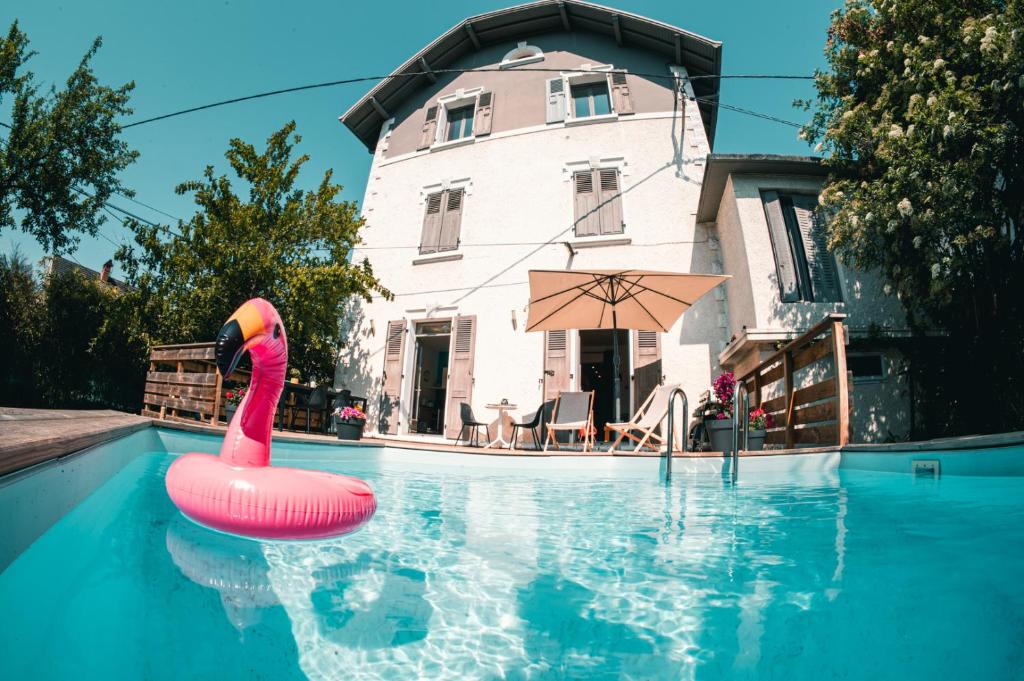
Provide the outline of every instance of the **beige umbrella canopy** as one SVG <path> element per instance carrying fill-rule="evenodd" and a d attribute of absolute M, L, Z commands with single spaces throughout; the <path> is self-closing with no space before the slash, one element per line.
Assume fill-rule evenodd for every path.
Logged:
<path fill-rule="evenodd" d="M 527 331 L 578 329 L 629 329 L 667 332 L 694 302 L 729 277 L 725 275 L 696 274 L 635 270 L 531 270 L 529 274 L 530 298 Z M 617 334 L 613 334 L 615 416 L 621 419 L 620 400 L 619 356 Z"/>

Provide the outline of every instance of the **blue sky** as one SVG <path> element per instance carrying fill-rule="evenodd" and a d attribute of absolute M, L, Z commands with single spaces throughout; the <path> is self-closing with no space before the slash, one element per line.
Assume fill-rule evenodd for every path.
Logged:
<path fill-rule="evenodd" d="M 112 85 L 135 80 L 134 118 L 143 118 L 223 99 L 294 86 L 390 72 L 418 49 L 464 17 L 516 3 L 511 0 L 371 3 L 325 2 L 201 2 L 188 0 L 160 3 L 131 1 L 63 2 L 5 0 L 0 9 L 3 31 L 17 18 L 38 53 L 28 65 L 42 83 L 63 82 L 97 34 L 105 41 L 93 64 L 100 81 Z M 124 139 L 142 155 L 122 176 L 141 202 L 185 219 L 193 213 L 191 198 L 173 193 L 177 182 L 198 178 L 207 164 L 225 172 L 224 150 L 232 136 L 258 143 L 293 118 L 303 139 L 299 149 L 312 157 L 300 182 L 313 188 L 327 168 L 333 168 L 335 180 L 345 186 L 343 197 L 361 202 L 371 155 L 336 119 L 371 86 L 364 83 L 290 94 L 210 110 L 125 130 Z M 839 0 L 737 0 L 709 3 L 656 0 L 605 0 L 609 4 L 723 41 L 723 73 L 810 74 L 824 63 L 822 52 L 830 13 Z M 810 153 L 793 128 L 722 109 L 718 122 L 715 152 Z M 813 94 L 810 81 L 725 81 L 722 87 L 722 102 L 800 122 L 808 115 L 791 107 L 792 100 Z M 74 258 L 96 270 L 129 235 L 126 229 L 112 219 L 100 229 L 106 237 L 84 238 Z M 34 261 L 45 255 L 34 240 L 19 231 L 0 232 L 0 251 L 8 252 L 15 246 Z M 111 201 L 150 220 L 174 224 L 170 219 L 121 197 Z M 0 120 L 8 119 L 7 101 L 0 110 Z"/>

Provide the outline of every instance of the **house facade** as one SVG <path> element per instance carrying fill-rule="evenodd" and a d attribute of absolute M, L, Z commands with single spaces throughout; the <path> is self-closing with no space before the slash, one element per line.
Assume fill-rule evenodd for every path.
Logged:
<path fill-rule="evenodd" d="M 721 191 L 715 211 L 697 215 L 709 199 L 704 180 L 714 136 L 722 44 L 659 22 L 605 7 L 571 1 L 534 3 L 468 18 L 417 53 L 340 118 L 373 155 L 363 208 L 366 225 L 354 260 L 367 260 L 395 298 L 353 303 L 343 316 L 348 341 L 338 368 L 338 383 L 368 398 L 370 430 L 382 434 L 456 437 L 468 404 L 479 420 L 492 421 L 498 414 L 485 406 L 508 399 L 525 415 L 566 389 L 596 390 L 596 423 L 612 420 L 612 331 L 580 330 L 526 333 L 529 269 L 642 269 L 734 275 L 731 281 L 698 301 L 668 333 L 620 331 L 623 414 L 631 413 L 660 381 L 679 382 L 692 400 L 708 388 L 714 376 L 751 348 L 737 349 L 737 331 L 770 329 L 786 335 L 819 312 L 818 304 L 795 299 L 786 303 L 805 313 L 774 316 L 759 287 L 771 285 L 774 261 L 758 239 L 741 258 L 745 230 L 765 228 L 750 221 L 728 221 L 734 210 Z M 793 180 L 811 193 L 817 178 Z"/>
<path fill-rule="evenodd" d="M 817 158 L 752 154 L 713 154 L 708 157 L 696 218 L 719 240 L 723 267 L 732 277 L 725 285 L 729 314 L 729 342 L 718 358 L 719 364 L 740 376 L 776 351 L 778 345 L 792 339 L 831 312 L 846 314 L 847 367 L 851 378 L 851 442 L 870 442 L 907 439 L 912 425 L 911 390 L 902 344 L 910 341 L 910 332 L 899 300 L 883 294 L 883 283 L 875 273 L 850 269 L 828 252 L 816 210 L 819 192 L 827 174 Z M 801 378 L 809 381 L 815 377 L 797 375 L 797 388 Z"/>

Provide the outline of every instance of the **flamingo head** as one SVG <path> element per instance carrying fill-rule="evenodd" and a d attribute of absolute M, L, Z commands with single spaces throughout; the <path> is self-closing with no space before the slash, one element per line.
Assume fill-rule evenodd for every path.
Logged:
<path fill-rule="evenodd" d="M 261 345 L 280 345 L 286 348 L 287 344 L 283 323 L 277 311 L 272 304 L 261 298 L 255 298 L 246 302 L 235 311 L 217 334 L 215 349 L 216 364 L 223 378 L 227 378 L 235 369 L 244 352 Z"/>

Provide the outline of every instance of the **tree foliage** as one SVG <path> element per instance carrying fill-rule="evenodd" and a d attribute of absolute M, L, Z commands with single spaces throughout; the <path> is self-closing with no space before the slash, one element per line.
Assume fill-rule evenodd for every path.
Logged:
<path fill-rule="evenodd" d="M 861 268 L 878 268 L 887 279 L 886 292 L 901 299 L 913 330 L 946 336 L 948 352 L 922 377 L 933 394 L 956 383 L 939 430 L 1009 429 L 1024 424 L 1024 239 L 1020 236 L 1024 214 L 1024 2 L 1020 0 L 850 0 L 833 15 L 825 51 L 829 69 L 816 75 L 816 112 L 802 134 L 826 154 L 831 175 L 821 197 L 829 216 L 830 246 L 846 262 Z"/>
<path fill-rule="evenodd" d="M 332 381 L 341 339 L 339 324 L 343 303 L 352 296 L 391 295 L 376 279 L 368 262 L 353 264 L 349 257 L 363 223 L 355 203 L 337 200 L 342 186 L 332 183 L 332 172 L 328 170 L 314 191 L 297 188 L 298 175 L 309 156 L 293 157 L 293 146 L 300 141 L 293 121 L 270 136 L 263 152 L 239 139 L 231 139 L 226 157 L 242 186 L 237 188 L 226 175 L 216 175 L 212 166 L 207 167 L 201 180 L 183 183 L 175 189 L 179 194 L 192 193 L 198 210 L 190 220 L 177 225 L 180 236 L 168 227 L 133 223 L 137 245 L 118 254 L 139 290 L 156 335 L 165 343 L 209 341 L 238 305 L 257 295 L 271 301 L 281 313 L 289 338 L 290 363 L 307 379 Z"/>
<path fill-rule="evenodd" d="M 102 211 L 105 203 L 113 193 L 132 194 L 118 179 L 117 174 L 138 157 L 119 136 L 118 118 L 131 113 L 128 103 L 134 82 L 116 88 L 100 85 L 89 64 L 101 45 L 101 39 L 96 39 L 62 89 L 51 88 L 41 92 L 32 72 L 24 68 L 31 56 L 28 38 L 14 21 L 5 37 L 0 36 L 0 103 L 10 100 L 9 122 L 0 131 L 0 165 L 0 230 L 15 227 L 17 210 L 21 229 L 35 237 L 46 251 L 58 253 L 74 250 L 82 234 L 94 235 L 106 218 Z"/>
<path fill-rule="evenodd" d="M 12 406 L 62 408 L 114 408 L 137 412 L 141 405 L 148 352 L 149 338 L 140 332 L 139 307 L 129 294 L 122 294 L 114 287 L 74 272 L 52 274 L 38 282 L 27 260 L 16 253 L 0 257 L 0 341 L 5 349 L 0 355 L 0 404 Z"/>

